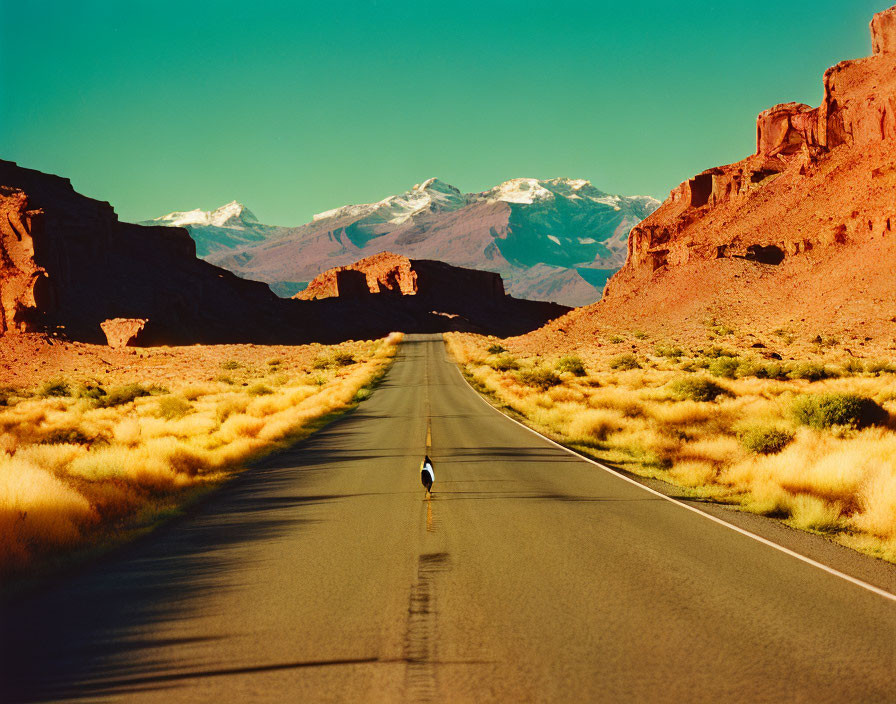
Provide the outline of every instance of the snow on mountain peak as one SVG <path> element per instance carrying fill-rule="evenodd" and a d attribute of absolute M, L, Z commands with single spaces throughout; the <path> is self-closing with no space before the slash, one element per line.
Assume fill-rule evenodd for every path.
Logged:
<path fill-rule="evenodd" d="M 159 222 L 169 226 L 207 226 L 239 228 L 245 225 L 258 223 L 256 216 L 247 208 L 235 200 L 213 211 L 205 211 L 198 209 L 187 211 L 176 211 L 156 219 L 152 222 Z"/>

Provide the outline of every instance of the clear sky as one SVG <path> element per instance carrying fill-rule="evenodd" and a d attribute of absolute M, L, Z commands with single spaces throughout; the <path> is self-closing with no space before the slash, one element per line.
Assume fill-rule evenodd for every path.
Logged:
<path fill-rule="evenodd" d="M 740 159 L 753 150 L 756 113 L 776 103 L 793 100 L 819 104 L 823 70 L 838 61 L 870 54 L 868 20 L 895 0 L 722 0 L 575 0 L 454 1 L 402 0 L 212 0 L 0 0 L 0 157 L 69 177 L 81 193 L 112 202 L 123 219 L 137 220 L 195 207 L 210 209 L 236 198 L 271 224 L 300 224 L 316 212 L 348 203 L 375 201 L 435 175 L 465 191 L 478 191 L 514 177 L 585 177 L 607 192 L 664 196 L 680 181 L 708 167 Z"/>

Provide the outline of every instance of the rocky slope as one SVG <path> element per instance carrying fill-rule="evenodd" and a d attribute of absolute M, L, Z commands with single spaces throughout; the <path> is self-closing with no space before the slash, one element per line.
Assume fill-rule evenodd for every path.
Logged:
<path fill-rule="evenodd" d="M 413 264 L 418 279 L 416 295 L 397 297 L 340 295 L 321 300 L 286 300 L 275 296 L 264 283 L 245 280 L 195 257 L 195 245 L 185 229 L 121 223 L 110 205 L 78 194 L 68 180 L 0 161 L 0 334 L 8 346 L 19 333 L 56 333 L 77 341 L 125 344 L 139 340 L 140 344 L 169 344 L 257 342 L 272 343 L 328 342 L 379 336 L 395 330 L 432 332 L 459 329 L 515 334 L 530 330 L 567 311 L 563 307 L 505 297 L 500 279 L 496 274 L 462 270 L 435 262 Z"/>
<path fill-rule="evenodd" d="M 604 194 L 585 180 L 555 179 L 515 179 L 480 193 L 465 194 L 438 179 L 430 179 L 403 193 L 369 204 L 346 206 L 315 215 L 311 222 L 301 227 L 260 230 L 257 225 L 236 221 L 230 233 L 230 221 L 220 225 L 205 224 L 214 215 L 198 211 L 171 214 L 152 223 L 184 224 L 207 252 L 207 259 L 244 277 L 268 282 L 280 294 L 292 294 L 326 269 L 350 263 L 374 252 L 389 250 L 412 258 L 433 259 L 459 266 L 500 272 L 511 295 L 578 306 L 598 300 L 605 281 L 624 263 L 628 231 L 659 205 L 650 197 L 626 197 Z M 239 243 L 245 237 L 257 238 L 257 242 Z"/>
<path fill-rule="evenodd" d="M 738 163 L 710 169 L 680 184 L 657 211 L 630 232 L 627 263 L 611 281 L 601 303 L 576 311 L 532 336 L 544 339 L 590 338 L 598 330 L 624 327 L 653 328 L 670 334 L 715 318 L 757 329 L 783 327 L 896 338 L 896 48 L 896 7 L 877 15 L 871 23 L 873 56 L 836 65 L 824 74 L 824 99 L 817 109 L 796 102 L 775 106 L 757 116 L 757 152 Z"/>

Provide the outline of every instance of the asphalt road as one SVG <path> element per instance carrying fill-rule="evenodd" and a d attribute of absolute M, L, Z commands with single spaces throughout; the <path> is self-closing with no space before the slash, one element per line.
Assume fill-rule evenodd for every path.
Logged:
<path fill-rule="evenodd" d="M 116 558 L 3 610 L 2 700 L 179 701 L 711 702 L 896 702 L 896 603 L 703 518 L 566 453 L 488 408 L 462 380 L 439 339 L 411 336 L 379 390 L 354 413 L 247 473 L 195 512 Z M 436 480 L 434 498 L 425 500 L 418 473 L 430 415 Z"/>

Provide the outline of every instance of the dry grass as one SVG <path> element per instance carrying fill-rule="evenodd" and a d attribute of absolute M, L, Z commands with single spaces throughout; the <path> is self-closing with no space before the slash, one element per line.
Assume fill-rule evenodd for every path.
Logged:
<path fill-rule="evenodd" d="M 708 360 L 737 358 L 735 354 L 698 355 L 675 348 L 675 354 L 665 354 L 663 348 L 639 367 L 620 363 L 615 351 L 593 352 L 577 351 L 587 373 L 581 376 L 563 374 L 559 384 L 547 387 L 524 383 L 533 373 L 557 363 L 546 355 L 528 355 L 518 351 L 502 352 L 505 370 L 490 363 L 487 346 L 495 341 L 470 334 L 448 334 L 448 347 L 475 386 L 526 419 L 534 427 L 579 450 L 640 475 L 662 479 L 702 496 L 782 518 L 795 527 L 824 533 L 844 544 L 896 563 L 896 375 L 869 372 L 866 365 L 838 368 L 836 375 L 794 374 L 775 379 L 751 374 L 761 365 L 745 358 L 736 365 L 750 373 L 730 373 L 731 363 L 715 378 L 707 374 Z M 853 425 L 827 426 L 805 416 L 806 394 L 812 400 L 866 398 L 873 414 L 864 413 Z M 503 341 L 502 349 L 511 347 L 513 341 Z"/>
<path fill-rule="evenodd" d="M 368 393 L 371 384 L 387 367 L 402 337 L 395 333 L 382 341 L 345 343 L 328 348 L 316 345 L 306 358 L 322 353 L 337 363 L 320 370 L 291 364 L 286 372 L 282 361 L 259 363 L 254 371 L 247 364 L 227 365 L 241 381 L 237 383 L 182 380 L 178 387 L 149 389 L 133 384 L 105 390 L 87 395 L 72 392 L 76 385 L 58 379 L 32 390 L 22 389 L 7 393 L 7 405 L 0 409 L 0 575 L 28 574 L 77 548 L 95 546 L 148 527 L 199 491 L 220 484 L 251 459 L 285 446 L 308 433 L 323 419 L 349 408 Z"/>

